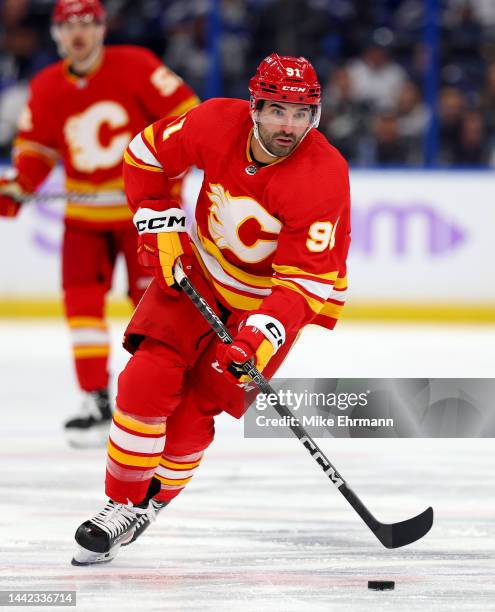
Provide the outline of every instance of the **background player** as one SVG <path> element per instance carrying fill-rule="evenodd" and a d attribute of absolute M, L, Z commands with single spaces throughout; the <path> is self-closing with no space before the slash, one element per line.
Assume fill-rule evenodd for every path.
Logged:
<path fill-rule="evenodd" d="M 125 345 L 133 355 L 119 378 L 117 402 L 108 445 L 106 492 L 110 500 L 101 512 L 81 525 L 75 534 L 79 547 L 72 563 L 87 564 L 111 560 L 121 545 L 130 543 L 144 530 L 159 509 L 180 493 L 190 480 L 214 434 L 214 416 L 224 411 L 239 418 L 245 410 L 243 383 L 239 381 L 237 365 L 252 358 L 268 378 L 274 374 L 304 326 L 310 322 L 333 328 L 342 306 L 346 282 L 346 260 L 349 244 L 349 189 L 347 163 L 316 129 L 320 113 L 320 87 L 315 71 L 307 59 L 272 55 L 262 62 L 250 84 L 251 101 L 213 99 L 176 118 L 158 121 L 134 138 L 126 151 L 124 170 L 126 191 L 139 235 L 139 260 L 155 277 L 138 306 L 125 334 Z M 174 286 L 173 267 L 179 257 L 193 282 L 230 328 L 234 341 L 229 347 L 220 343 L 188 298 Z M 187 219 L 170 192 L 169 177 L 175 177 L 192 164 L 205 171 L 190 239 L 185 230 Z"/>
<path fill-rule="evenodd" d="M 67 202 L 62 257 L 62 272 L 65 312 L 71 331 L 76 373 L 84 398 L 80 414 L 64 424 L 70 442 L 81 447 L 105 443 L 111 418 L 108 390 L 108 371 L 109 339 L 104 313 L 104 299 L 110 288 L 116 256 L 122 253 L 126 261 L 130 299 L 137 304 L 149 282 L 149 276 L 138 264 L 136 253 L 136 235 L 123 191 L 122 156 L 131 138 L 152 121 L 167 115 L 180 114 L 200 102 L 191 89 L 148 50 L 130 46 L 104 47 L 105 11 L 99 0 L 58 0 L 53 11 L 53 35 L 65 59 L 41 71 L 31 82 L 29 101 L 20 118 L 18 136 L 15 143 L 13 172 L 0 181 L 0 216 L 16 216 L 20 206 L 16 197 L 36 190 L 60 158 L 64 165 L 67 191 L 94 194 L 89 200 Z M 171 186 L 173 197 L 180 199 L 180 179 Z"/>

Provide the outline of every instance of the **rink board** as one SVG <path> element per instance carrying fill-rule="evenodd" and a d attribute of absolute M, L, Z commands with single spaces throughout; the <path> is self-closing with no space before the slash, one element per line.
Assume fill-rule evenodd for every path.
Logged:
<path fill-rule="evenodd" d="M 346 312 L 346 317 L 495 321 L 495 287 L 491 271 L 491 248 L 495 223 L 495 183 L 492 172 L 357 171 L 351 173 L 352 197 L 352 244 L 349 259 L 350 298 Z M 4 260 L 16 263 L 0 266 L 0 315 L 42 315 L 59 313 L 60 260 L 63 202 L 44 202 L 40 200 L 25 207 L 17 219 L 0 221 L 0 240 Z M 116 273 L 113 313 L 127 315 L 129 308 L 117 299 L 125 293 L 124 275 L 120 266 Z M 185 191 L 189 209 L 200 184 L 202 174 L 196 171 L 187 179 Z M 61 171 L 55 171 L 43 188 L 47 192 L 63 192 Z"/>

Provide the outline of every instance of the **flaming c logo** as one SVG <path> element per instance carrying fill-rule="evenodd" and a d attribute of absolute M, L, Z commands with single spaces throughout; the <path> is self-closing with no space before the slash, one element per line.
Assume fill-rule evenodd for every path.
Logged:
<path fill-rule="evenodd" d="M 118 103 L 111 101 L 103 101 L 92 105 L 80 114 L 70 117 L 66 122 L 64 128 L 64 135 L 70 150 L 72 162 L 76 169 L 85 172 L 92 172 L 98 169 L 110 168 L 120 163 L 124 152 L 133 134 L 127 131 L 122 132 L 122 128 L 127 127 L 129 120 L 128 112 Z M 100 133 L 104 126 L 113 132 L 121 130 L 117 133 L 112 133 L 107 143 L 101 142 Z"/>
<path fill-rule="evenodd" d="M 208 224 L 211 237 L 220 249 L 230 249 L 238 259 L 247 263 L 254 263 L 264 260 L 276 250 L 277 239 L 259 238 L 252 244 L 245 244 L 239 234 L 244 223 L 253 218 L 259 225 L 260 233 L 278 235 L 282 226 L 281 222 L 271 215 L 255 200 L 246 196 L 234 197 L 219 184 L 209 184 L 210 190 L 207 194 L 212 204 L 209 211 Z"/>

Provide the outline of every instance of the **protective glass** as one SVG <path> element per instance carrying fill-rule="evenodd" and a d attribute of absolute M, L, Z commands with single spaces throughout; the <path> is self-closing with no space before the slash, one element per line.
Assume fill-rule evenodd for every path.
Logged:
<path fill-rule="evenodd" d="M 85 14 L 81 15 L 73 15 L 66 20 L 56 26 L 65 30 L 72 30 L 75 26 L 80 25 L 86 26 L 94 24 L 99 25 L 99 23 L 92 14 Z"/>
<path fill-rule="evenodd" d="M 315 109 L 309 105 L 282 103 L 265 100 L 261 109 L 255 111 L 255 121 L 262 124 L 282 127 L 283 126 L 295 128 L 307 128 L 313 125 Z"/>

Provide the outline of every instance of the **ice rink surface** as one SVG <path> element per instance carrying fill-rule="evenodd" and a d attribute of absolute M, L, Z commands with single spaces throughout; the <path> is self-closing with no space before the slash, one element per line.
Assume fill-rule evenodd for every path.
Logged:
<path fill-rule="evenodd" d="M 432 505 L 436 514 L 432 531 L 420 542 L 394 552 L 383 548 L 319 470 L 296 439 L 244 440 L 241 422 L 221 417 L 217 424 L 217 437 L 188 489 L 164 511 L 142 539 L 126 549 L 110 564 L 85 568 L 70 566 L 75 528 L 103 506 L 104 450 L 80 451 L 66 447 L 60 425 L 77 407 L 67 333 L 62 322 L 28 323 L 0 321 L 1 470 L 0 475 L 0 589 L 77 590 L 77 610 L 135 610 L 330 611 L 495 611 L 495 448 L 491 439 L 409 440 L 321 439 L 321 446 L 369 508 L 384 522 L 403 520 Z M 330 333 L 308 327 L 279 374 L 284 377 L 494 377 L 495 327 L 399 326 L 345 324 Z M 123 321 L 111 325 L 115 347 L 113 369 L 117 372 L 128 357 L 119 346 Z M 396 580 L 395 592 L 375 592 L 366 590 L 369 579 Z"/>

